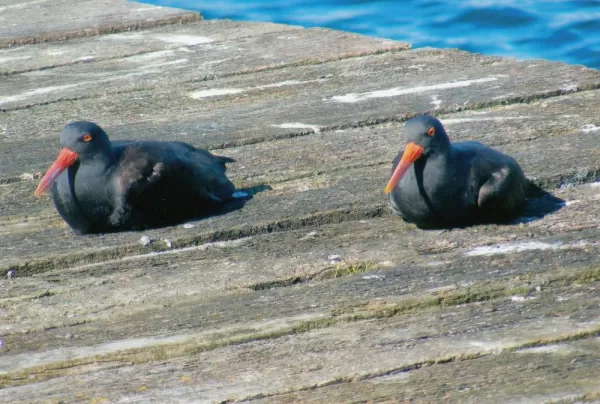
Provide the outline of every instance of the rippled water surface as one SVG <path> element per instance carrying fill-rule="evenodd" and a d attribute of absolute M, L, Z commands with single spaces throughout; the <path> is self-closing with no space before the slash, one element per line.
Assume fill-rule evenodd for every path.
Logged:
<path fill-rule="evenodd" d="M 252 21 L 266 21 L 298 25 L 308 27 L 321 26 L 381 37 L 408 41 L 415 47 L 451 47 L 493 55 L 513 56 L 521 59 L 544 58 L 600 68 L 600 0 L 495 0 L 434 1 L 422 0 L 324 0 L 232 0 L 220 1 L 198 0 L 151 0 L 145 2 L 200 11 L 206 19 L 223 18 Z"/>

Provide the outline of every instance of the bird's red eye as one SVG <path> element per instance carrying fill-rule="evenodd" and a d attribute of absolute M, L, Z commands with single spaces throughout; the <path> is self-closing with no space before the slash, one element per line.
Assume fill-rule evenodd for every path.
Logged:
<path fill-rule="evenodd" d="M 427 135 L 431 136 L 435 135 L 435 129 L 434 127 L 430 127 L 427 131 Z"/>
<path fill-rule="evenodd" d="M 89 142 L 93 139 L 92 138 L 91 134 L 86 134 L 82 137 L 82 141 L 85 142 Z"/>

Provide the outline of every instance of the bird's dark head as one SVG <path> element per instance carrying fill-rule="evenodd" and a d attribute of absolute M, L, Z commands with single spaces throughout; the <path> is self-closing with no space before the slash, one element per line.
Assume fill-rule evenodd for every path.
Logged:
<path fill-rule="evenodd" d="M 76 121 L 68 124 L 64 127 L 60 137 L 61 150 L 57 158 L 48 170 L 35 191 L 35 195 L 39 196 L 47 190 L 63 171 L 74 164 L 79 160 L 86 160 L 105 155 L 110 152 L 111 148 L 110 141 L 103 129 L 93 122 L 83 121 Z"/>
<path fill-rule="evenodd" d="M 402 157 L 385 189 L 386 193 L 391 192 L 396 186 L 409 167 L 420 158 L 424 158 L 438 152 L 442 152 L 449 147 L 449 139 L 441 122 L 435 117 L 428 115 L 420 115 L 411 119 L 406 122 L 404 130 L 407 143 L 404 150 Z"/>
<path fill-rule="evenodd" d="M 404 130 L 405 136 L 407 143 L 412 143 L 424 149 L 423 150 L 422 154 L 426 156 L 444 148 L 448 145 L 449 141 L 445 130 L 441 122 L 435 117 L 428 115 L 421 115 L 411 119 L 406 122 Z"/>
<path fill-rule="evenodd" d="M 60 136 L 60 143 L 62 148 L 65 148 L 77 154 L 79 158 L 83 159 L 100 153 L 104 153 L 110 149 L 110 142 L 108 137 L 102 128 L 93 122 L 83 121 L 77 121 L 66 124 Z"/>

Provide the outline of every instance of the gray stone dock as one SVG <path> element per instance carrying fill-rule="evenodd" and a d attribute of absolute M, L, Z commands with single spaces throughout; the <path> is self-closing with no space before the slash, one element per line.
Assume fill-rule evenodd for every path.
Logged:
<path fill-rule="evenodd" d="M 322 29 L 310 29 L 272 24 L 201 20 L 200 14 L 116 0 L 0 0 L 0 345 L 0 403 L 229 402 L 282 403 L 303 402 L 575 402 L 600 400 L 600 157 L 600 72 L 579 66 L 484 56 L 450 49 L 412 49 L 405 43 Z M 114 139 L 179 139 L 236 159 L 228 171 L 237 186 L 255 194 L 240 210 L 183 225 L 147 231 L 78 237 L 61 221 L 47 195 L 38 199 L 32 195 L 40 177 L 59 152 L 58 134 L 66 122 L 78 119 L 94 120 Z M 393 157 L 403 145 L 402 128 L 405 119 L 422 112 L 437 114 L 454 140 L 475 139 L 511 154 L 521 163 L 531 181 L 565 203 L 542 217 L 534 215 L 550 196 L 532 190 L 525 215 L 516 224 L 480 226 L 450 231 L 422 231 L 392 215 L 383 192 Z M 153 240 L 148 246 L 139 243 L 143 235 Z"/>

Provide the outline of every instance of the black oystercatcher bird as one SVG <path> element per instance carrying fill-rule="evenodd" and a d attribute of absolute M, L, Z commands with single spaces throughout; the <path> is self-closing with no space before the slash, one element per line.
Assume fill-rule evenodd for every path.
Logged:
<path fill-rule="evenodd" d="M 402 154 L 398 154 L 393 164 L 393 174 L 385 189 L 389 196 L 392 209 L 405 220 L 423 228 L 437 228 L 460 227 L 480 223 L 496 223 L 508 221 L 518 216 L 524 204 L 527 186 L 525 177 L 521 168 L 513 158 L 474 141 L 451 143 L 441 122 L 430 115 L 421 115 L 413 118 L 406 122 L 405 129 L 406 146 Z"/>
<path fill-rule="evenodd" d="M 201 215 L 231 199 L 235 188 L 226 176 L 226 163 L 235 161 L 226 157 L 215 156 L 209 152 L 179 141 L 110 141 L 105 131 L 93 122 L 78 121 L 67 124 L 60 135 L 62 150 L 41 181 L 35 192 L 38 197 L 50 187 L 53 201 L 60 215 L 78 234 L 95 233 L 162 226 L 176 223 Z"/>

